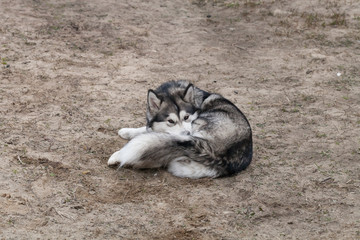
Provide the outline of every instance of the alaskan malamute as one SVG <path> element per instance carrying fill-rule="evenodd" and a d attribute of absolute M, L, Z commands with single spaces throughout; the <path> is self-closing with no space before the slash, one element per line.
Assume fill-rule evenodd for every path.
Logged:
<path fill-rule="evenodd" d="M 114 153 L 108 161 L 108 165 L 131 166 L 135 168 L 155 168 L 164 167 L 175 176 L 182 177 L 194 178 L 227 176 L 244 170 L 250 163 L 252 158 L 252 133 L 250 125 L 244 114 L 232 103 L 220 95 L 204 91 L 185 81 L 171 81 L 163 84 L 155 90 L 149 90 L 147 98 L 147 126 L 139 128 L 124 128 L 119 131 L 120 137 L 131 140 L 120 150 Z"/>

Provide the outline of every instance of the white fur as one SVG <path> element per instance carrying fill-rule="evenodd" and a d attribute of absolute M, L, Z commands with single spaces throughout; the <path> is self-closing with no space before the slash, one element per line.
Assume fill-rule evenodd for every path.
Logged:
<path fill-rule="evenodd" d="M 183 129 L 191 134 L 193 132 L 192 127 L 192 122 L 198 118 L 198 114 L 196 111 L 195 113 L 189 116 L 188 120 L 182 122 L 182 125 Z M 183 110 L 182 112 L 179 113 L 182 114 Z M 183 115 L 185 116 L 184 113 Z"/>
<path fill-rule="evenodd" d="M 128 140 L 129 140 L 139 135 L 147 132 L 147 130 L 145 126 L 144 127 L 136 128 L 123 128 L 118 131 L 118 135 L 122 138 Z"/>
<path fill-rule="evenodd" d="M 108 165 L 120 164 L 120 167 L 124 165 L 134 165 L 146 151 L 147 151 L 167 142 L 172 135 L 165 133 L 159 133 L 152 132 L 148 133 L 144 133 L 134 138 L 125 145 L 121 150 L 116 152 L 112 154 L 108 161 Z M 181 141 L 186 141 L 191 139 L 191 137 L 184 135 L 180 135 L 176 137 Z"/>
<path fill-rule="evenodd" d="M 170 113 L 168 117 L 168 119 L 172 119 L 176 124 L 177 122 L 178 124 L 179 120 L 178 116 L 174 113 Z"/>
<path fill-rule="evenodd" d="M 189 135 L 192 131 L 191 122 L 183 122 L 182 125 L 182 132 L 185 133 L 189 133 Z"/>
<path fill-rule="evenodd" d="M 124 146 L 121 150 L 116 152 L 110 157 L 108 161 L 108 165 L 112 165 L 120 163 L 120 166 L 123 166 L 125 164 L 131 165 L 131 163 L 133 163 L 139 160 L 139 159 L 146 150 L 150 148 L 155 147 L 156 142 L 155 140 L 152 133 L 147 133 L 149 134 L 143 134 L 138 136 L 134 138 Z"/>
<path fill-rule="evenodd" d="M 182 121 L 187 114 L 187 112 L 183 110 L 181 112 L 180 110 L 179 116 Z"/>
<path fill-rule="evenodd" d="M 173 160 L 170 164 L 169 163 L 168 170 L 169 172 L 176 176 L 184 178 L 194 178 L 192 179 L 207 177 L 211 177 L 213 178 L 218 176 L 218 174 L 216 170 L 210 168 L 198 163 L 193 161 L 189 162 L 185 161 L 180 161 L 183 159 L 181 158 Z"/>

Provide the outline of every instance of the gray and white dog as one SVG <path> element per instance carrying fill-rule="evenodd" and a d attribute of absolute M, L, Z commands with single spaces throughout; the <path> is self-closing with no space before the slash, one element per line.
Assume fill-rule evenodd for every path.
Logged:
<path fill-rule="evenodd" d="M 193 178 L 210 177 L 214 178 L 238 173 L 249 165 L 252 159 L 252 133 L 250 125 L 244 114 L 231 102 L 218 94 L 206 92 L 185 81 L 171 81 L 163 84 L 155 90 L 149 90 L 147 100 L 147 126 L 139 128 L 124 128 L 119 131 L 120 137 L 131 140 L 120 150 L 114 153 L 108 161 L 108 165 L 131 166 L 135 168 L 157 168 L 164 167 L 175 176 Z"/>

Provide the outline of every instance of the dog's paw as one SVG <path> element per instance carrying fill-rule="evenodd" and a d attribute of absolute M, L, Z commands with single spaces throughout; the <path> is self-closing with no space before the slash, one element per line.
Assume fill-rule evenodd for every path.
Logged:
<path fill-rule="evenodd" d="M 118 135 L 122 138 L 128 140 L 132 139 L 134 136 L 134 129 L 132 128 L 123 128 L 118 131 Z"/>
<path fill-rule="evenodd" d="M 109 159 L 108 162 L 108 166 L 112 166 L 117 165 L 121 163 L 120 155 L 120 151 L 116 151 L 118 152 L 113 153 Z"/>

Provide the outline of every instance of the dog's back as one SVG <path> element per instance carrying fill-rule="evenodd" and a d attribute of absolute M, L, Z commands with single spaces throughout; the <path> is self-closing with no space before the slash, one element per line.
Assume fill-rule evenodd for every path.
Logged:
<path fill-rule="evenodd" d="M 194 141 L 196 144 L 196 148 L 203 154 L 210 155 L 211 157 L 208 161 L 207 165 L 211 166 L 219 172 L 219 175 L 229 175 L 240 171 L 244 169 L 250 164 L 252 157 L 252 134 L 250 125 L 244 114 L 232 103 L 228 100 L 217 94 L 211 94 L 203 103 L 198 117 L 193 123 L 193 131 Z"/>

